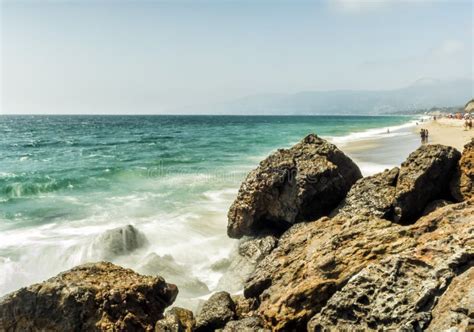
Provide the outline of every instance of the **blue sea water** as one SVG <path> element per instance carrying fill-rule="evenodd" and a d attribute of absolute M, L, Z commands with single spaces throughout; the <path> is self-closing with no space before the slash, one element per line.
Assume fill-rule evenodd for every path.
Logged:
<path fill-rule="evenodd" d="M 176 264 L 183 267 L 195 278 L 206 284 L 211 292 L 215 288 L 222 273 L 214 271 L 209 267 L 218 260 L 227 257 L 235 242 L 226 237 L 226 212 L 247 172 L 256 166 L 260 160 L 275 149 L 292 145 L 310 132 L 337 141 L 385 131 L 387 127 L 401 126 L 412 119 L 398 116 L 377 117 L 341 116 L 0 116 L 0 295 L 25 285 L 42 280 L 77 264 L 102 259 L 96 239 L 106 230 L 131 224 L 147 236 L 148 245 L 129 254 L 111 258 L 113 262 L 137 269 L 151 252 L 160 256 L 171 255 Z"/>

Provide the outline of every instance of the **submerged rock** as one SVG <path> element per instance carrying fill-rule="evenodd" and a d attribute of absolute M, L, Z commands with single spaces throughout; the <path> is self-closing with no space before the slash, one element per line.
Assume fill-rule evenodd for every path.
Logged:
<path fill-rule="evenodd" d="M 129 269 L 125 269 L 107 262 L 101 262 L 82 265 L 62 273 L 42 283 L 23 288 L 2 298 L 0 302 L 0 331 L 76 331 L 81 330 L 90 331 L 133 330 L 152 331 L 156 321 L 162 318 L 164 309 L 173 303 L 178 293 L 176 286 L 171 284 L 167 284 L 163 278 L 159 277 L 142 276 Z"/>
<path fill-rule="evenodd" d="M 230 257 L 230 262 L 228 267 L 220 279 L 217 286 L 217 290 L 225 290 L 231 292 L 236 292 L 242 289 L 244 283 L 255 269 L 256 265 L 276 247 L 277 243 L 277 238 L 271 235 L 261 236 L 263 237 L 253 238 L 245 237 L 241 239 L 237 247 L 237 249 Z"/>
<path fill-rule="evenodd" d="M 281 233 L 295 223 L 302 221 L 308 221 L 327 214 L 339 204 L 349 190 L 353 183 L 362 176 L 358 167 L 341 151 L 335 146 L 320 138 L 315 135 L 311 134 L 290 149 L 281 149 L 271 155 L 261 162 L 258 168 L 251 172 L 242 184 L 237 197 L 230 209 L 228 215 L 228 235 L 233 238 L 240 238 L 245 235 L 257 235 L 261 230 L 268 229 L 275 233 Z"/>
<path fill-rule="evenodd" d="M 474 137 L 470 143 L 466 144 L 465 146 L 456 172 L 451 183 L 450 187 L 452 195 L 457 201 L 467 200 L 474 197 Z"/>
<path fill-rule="evenodd" d="M 126 226 L 107 230 L 96 238 L 93 244 L 93 250 L 99 254 L 100 259 L 110 260 L 115 257 L 129 253 L 148 244 L 148 242 L 144 234 L 130 224 Z"/>
<path fill-rule="evenodd" d="M 152 253 L 145 257 L 143 263 L 135 269 L 140 273 L 147 275 L 162 275 L 165 279 L 173 281 L 179 288 L 181 294 L 191 296 L 199 296 L 207 294 L 210 292 L 206 284 L 193 275 L 186 267 L 177 263 L 171 255 L 160 256 L 154 253 Z"/>
<path fill-rule="evenodd" d="M 214 294 L 204 303 L 202 308 L 196 318 L 196 327 L 195 331 L 201 332 L 204 331 L 213 331 L 217 329 L 222 328 L 231 320 L 235 318 L 235 305 L 229 293 L 225 292 L 218 292 Z"/>
<path fill-rule="evenodd" d="M 356 330 L 361 327 L 400 330 L 407 326 L 426 328 L 436 300 L 445 290 L 450 281 L 474 260 L 474 201 L 445 206 L 420 219 L 413 225 L 405 226 L 372 216 L 353 216 L 339 215 L 331 219 L 324 217 L 314 222 L 295 225 L 282 235 L 276 248 L 261 261 L 245 286 L 244 293 L 247 298 L 254 298 L 260 303 L 255 312 L 264 320 L 266 325 L 276 330 L 304 329 L 311 318 L 310 328 L 317 328 Z"/>
<path fill-rule="evenodd" d="M 155 326 L 155 332 L 192 332 L 194 328 L 195 322 L 194 316 L 192 311 L 178 307 L 174 307 L 165 313 L 165 317 L 157 322 Z"/>

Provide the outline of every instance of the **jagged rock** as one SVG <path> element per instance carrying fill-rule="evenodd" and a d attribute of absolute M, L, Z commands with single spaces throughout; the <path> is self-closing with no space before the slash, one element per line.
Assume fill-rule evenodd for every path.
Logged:
<path fill-rule="evenodd" d="M 390 256 L 377 263 L 371 264 L 356 275 L 339 291 L 334 294 L 323 309 L 311 319 L 308 325 L 308 331 L 319 331 L 328 329 L 343 330 L 381 330 L 421 331 L 426 329 L 431 319 L 431 312 L 438 296 L 444 291 L 451 280 L 456 274 L 456 270 L 468 264 L 472 263 L 474 254 L 461 249 L 446 256 L 441 255 L 430 258 L 423 257 L 425 248 L 417 248 L 420 256 L 411 257 L 411 253 Z M 448 260 L 444 261 L 447 256 Z"/>
<path fill-rule="evenodd" d="M 266 256 L 276 247 L 277 243 L 277 237 L 270 235 L 262 237 L 253 239 L 249 239 L 240 243 L 238 251 L 240 255 L 247 258 L 251 262 L 256 263 L 262 260 Z"/>
<path fill-rule="evenodd" d="M 463 151 L 456 173 L 454 176 L 450 187 L 452 196 L 458 201 L 468 200 L 474 196 L 474 137 L 470 143 L 466 144 Z"/>
<path fill-rule="evenodd" d="M 248 298 L 256 298 L 260 303 L 255 312 L 265 320 L 266 324 L 276 330 L 305 329 L 308 320 L 319 313 L 333 325 L 325 325 L 325 320 L 314 318 L 311 326 L 321 325 L 336 327 L 348 326 L 351 317 L 345 315 L 347 308 L 361 308 L 362 314 L 354 314 L 353 331 L 359 326 L 368 326 L 375 320 L 379 329 L 397 326 L 401 328 L 412 323 L 414 318 L 419 326 L 426 326 L 432 305 L 458 271 L 474 259 L 474 202 L 469 201 L 444 207 L 420 219 L 414 225 L 404 226 L 376 217 L 339 215 L 331 219 L 325 217 L 314 222 L 295 225 L 280 237 L 278 246 L 261 261 L 245 286 L 244 295 Z M 359 285 L 366 287 L 357 294 L 363 294 L 365 289 L 380 294 L 380 301 L 375 300 L 368 291 L 365 298 L 361 298 L 362 306 L 357 303 L 358 298 L 351 298 L 350 291 L 356 292 Z M 389 266 L 396 266 L 397 256 L 401 262 L 398 277 L 392 284 L 388 282 Z M 397 316 L 399 321 L 385 320 L 386 315 Z M 337 291 L 344 292 L 345 296 L 332 298 Z M 414 306 L 410 299 L 415 299 L 419 306 Z M 388 301 L 389 294 L 397 298 Z"/>
<path fill-rule="evenodd" d="M 157 322 L 155 326 L 155 332 L 192 332 L 195 324 L 195 320 L 192 311 L 178 307 L 174 307 L 165 313 L 165 317 Z"/>
<path fill-rule="evenodd" d="M 453 204 L 453 202 L 446 200 L 440 199 L 438 200 L 433 201 L 429 203 L 428 203 L 423 211 L 422 216 L 427 215 L 439 208 L 446 206 L 450 204 Z"/>
<path fill-rule="evenodd" d="M 432 312 L 432 319 L 427 330 L 428 332 L 447 331 L 470 331 L 474 330 L 474 267 L 472 267 L 458 276 L 453 280 L 444 294 L 439 298 L 438 302 Z"/>
<path fill-rule="evenodd" d="M 240 320 L 236 320 L 230 321 L 226 324 L 224 328 L 216 331 L 223 332 L 270 332 L 270 330 L 263 328 L 263 324 L 262 320 L 258 317 L 253 316 L 251 317 L 247 317 Z"/>
<path fill-rule="evenodd" d="M 135 330 L 152 331 L 156 321 L 163 317 L 163 312 L 176 298 L 178 291 L 175 285 L 167 284 L 163 278 L 159 277 L 142 276 L 129 269 L 125 269 L 107 262 L 101 262 L 82 265 L 62 273 L 42 283 L 23 288 L 2 298 L 0 302 L 0 331 L 75 331 L 82 330 L 86 331 Z"/>
<path fill-rule="evenodd" d="M 131 225 L 112 229 L 106 231 L 95 239 L 92 245 L 95 252 L 97 252 L 100 259 L 109 260 L 117 256 L 126 254 L 144 246 L 148 243 L 146 237 L 137 229 Z"/>
<path fill-rule="evenodd" d="M 180 290 L 181 294 L 192 296 L 199 296 L 207 294 L 210 292 L 206 284 L 192 275 L 186 267 L 177 263 L 171 255 L 160 256 L 154 253 L 151 253 L 146 257 L 141 265 L 136 268 L 137 272 L 147 275 L 160 275 L 176 284 Z"/>
<path fill-rule="evenodd" d="M 196 332 L 209 331 L 213 331 L 217 329 L 222 328 L 231 320 L 235 318 L 235 305 L 229 293 L 225 292 L 217 292 L 210 297 L 204 304 L 196 319 Z"/>
<path fill-rule="evenodd" d="M 427 204 L 431 201 L 449 197 L 449 182 L 450 176 L 454 171 L 460 155 L 454 148 L 440 145 L 425 145 L 413 152 L 399 168 L 395 168 L 358 180 L 338 207 L 330 215 L 342 214 L 347 216 L 360 215 L 372 216 L 403 223 L 412 223 L 423 214 Z"/>
<path fill-rule="evenodd" d="M 236 318 L 240 320 L 240 319 L 248 317 L 252 315 L 254 310 L 258 308 L 258 304 L 255 298 L 246 298 L 242 295 L 235 295 L 231 297 L 235 304 L 235 310 Z"/>
<path fill-rule="evenodd" d="M 355 181 L 361 177 L 361 173 L 358 167 L 342 152 L 335 146 L 320 138 L 315 135 L 311 134 L 290 149 L 281 149 L 271 155 L 261 162 L 258 168 L 251 172 L 242 184 L 237 197 L 230 209 L 228 215 L 228 235 L 233 238 L 240 238 L 245 235 L 256 235 L 263 229 L 269 229 L 276 233 L 282 232 L 297 222 L 310 220 L 327 214 L 339 204 Z"/>
<path fill-rule="evenodd" d="M 224 290 L 232 292 L 240 291 L 243 287 L 244 283 L 255 269 L 256 265 L 277 246 L 277 238 L 271 235 L 255 238 L 245 237 L 240 240 L 235 251 L 230 255 L 230 265 L 220 279 L 217 286 L 217 290 Z"/>
<path fill-rule="evenodd" d="M 386 170 L 378 174 L 360 179 L 352 186 L 346 197 L 341 203 L 337 209 L 331 213 L 331 217 L 337 214 L 342 214 L 347 216 L 358 215 L 374 216 L 390 220 L 393 219 L 393 206 L 395 199 L 397 177 L 398 179 L 399 168 L 396 167 L 390 170 Z"/>
<path fill-rule="evenodd" d="M 396 189 L 396 195 L 394 205 L 394 215 L 393 220 L 402 223 L 413 223 L 422 213 L 427 203 L 433 200 L 445 197 L 449 195 L 449 183 L 451 176 L 454 172 L 461 155 L 455 148 L 441 145 L 424 145 L 411 153 L 405 162 L 401 165 L 397 180 Z"/>

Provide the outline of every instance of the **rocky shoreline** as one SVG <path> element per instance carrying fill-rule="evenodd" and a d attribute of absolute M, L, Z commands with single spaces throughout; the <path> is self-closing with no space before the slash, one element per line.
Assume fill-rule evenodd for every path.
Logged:
<path fill-rule="evenodd" d="M 243 182 L 236 199 L 229 211 L 228 236 L 241 239 L 237 256 L 227 268 L 227 273 L 237 276 L 233 285 L 229 283 L 227 290 L 234 294 L 243 282 L 243 295 L 232 295 L 227 292 L 217 292 L 206 301 L 196 315 L 184 308 L 174 307 L 166 311 L 178 296 L 179 280 L 165 280 L 159 276 L 142 275 L 107 262 L 90 263 L 76 267 L 44 282 L 23 288 L 0 299 L 0 331 L 292 331 L 379 331 L 384 330 L 407 331 L 467 331 L 474 328 L 474 140 L 466 145 L 462 153 L 451 147 L 440 145 L 425 145 L 416 150 L 398 167 L 364 178 L 356 164 L 334 145 L 314 135 L 309 135 L 292 148 L 278 151 L 266 158 Z M 141 235 L 132 229 L 120 230 L 120 237 L 128 236 L 131 249 L 142 244 Z"/>

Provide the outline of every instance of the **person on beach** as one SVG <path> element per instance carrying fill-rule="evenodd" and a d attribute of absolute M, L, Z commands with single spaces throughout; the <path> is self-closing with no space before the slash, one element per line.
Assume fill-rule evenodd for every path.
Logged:
<path fill-rule="evenodd" d="M 429 132 L 426 128 L 425 130 L 425 143 L 427 143 L 428 142 Z"/>
<path fill-rule="evenodd" d="M 426 136 L 425 133 L 425 129 L 422 128 L 420 131 L 421 141 L 422 145 L 423 143 L 424 145 Z"/>

